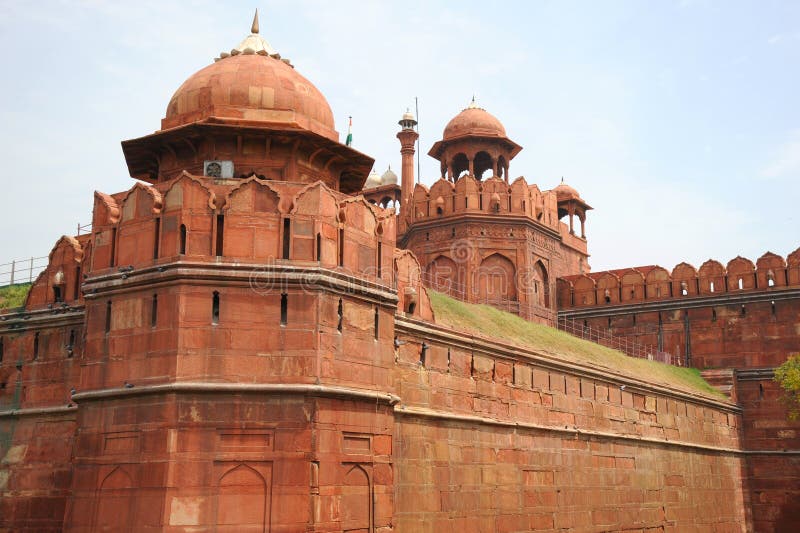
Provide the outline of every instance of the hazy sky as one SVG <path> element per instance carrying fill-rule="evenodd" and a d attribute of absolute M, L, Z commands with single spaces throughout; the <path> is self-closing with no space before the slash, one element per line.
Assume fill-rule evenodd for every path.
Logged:
<path fill-rule="evenodd" d="M 400 167 L 397 120 L 419 97 L 423 182 L 430 184 L 439 176 L 437 162 L 425 155 L 448 121 L 476 95 L 480 105 L 502 120 L 510 137 L 525 148 L 511 163 L 510 173 L 550 190 L 564 177 L 596 209 L 588 214 L 587 233 L 593 270 L 658 263 L 668 268 L 685 260 L 697 266 L 710 257 L 725 262 L 740 254 L 753 260 L 768 250 L 784 256 L 800 245 L 800 218 L 796 208 L 800 189 L 800 2 L 669 1 L 369 2 L 365 0 L 329 2 L 288 0 L 234 2 L 190 1 L 0 1 L 0 40 L 4 78 L 0 86 L 0 151 L 5 169 L 2 173 L 2 263 L 23 257 L 47 255 L 56 239 L 91 221 L 92 191 L 117 192 L 131 187 L 119 142 L 157 130 L 171 95 L 186 78 L 248 35 L 254 7 L 261 11 L 261 34 L 327 96 L 343 141 L 349 115 L 354 116 L 354 147 L 376 158 L 376 170 Z"/>

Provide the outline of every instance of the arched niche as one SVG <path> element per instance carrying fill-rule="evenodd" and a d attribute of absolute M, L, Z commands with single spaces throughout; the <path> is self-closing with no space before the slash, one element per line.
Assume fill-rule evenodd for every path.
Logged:
<path fill-rule="evenodd" d="M 485 258 L 475 273 L 473 281 L 473 290 L 477 293 L 478 301 L 488 303 L 501 303 L 511 301 L 517 301 L 517 291 L 516 268 L 512 261 L 498 252 Z"/>
<path fill-rule="evenodd" d="M 268 482 L 262 474 L 250 465 L 240 464 L 229 469 L 220 477 L 217 489 L 216 516 L 217 531 L 263 532 L 268 522 Z"/>
<path fill-rule="evenodd" d="M 428 265 L 425 270 L 426 285 L 437 291 L 459 298 L 464 298 L 463 292 L 460 288 L 459 281 L 459 270 L 455 261 L 447 256 L 439 255 L 432 261 Z"/>
<path fill-rule="evenodd" d="M 341 494 L 340 508 L 341 514 L 341 527 L 343 531 L 362 532 L 368 532 L 372 530 L 372 488 L 369 473 L 360 465 L 352 465 L 346 473 L 340 488 Z"/>
<path fill-rule="evenodd" d="M 136 516 L 135 501 L 135 484 L 130 474 L 124 469 L 118 466 L 106 475 L 100 485 L 97 495 L 95 517 L 94 522 L 96 531 L 132 531 L 131 523 Z"/>
<path fill-rule="evenodd" d="M 547 308 L 551 308 L 550 287 L 550 281 L 547 269 L 541 260 L 537 260 L 533 266 L 533 285 L 532 290 L 534 302 L 537 305 Z"/>

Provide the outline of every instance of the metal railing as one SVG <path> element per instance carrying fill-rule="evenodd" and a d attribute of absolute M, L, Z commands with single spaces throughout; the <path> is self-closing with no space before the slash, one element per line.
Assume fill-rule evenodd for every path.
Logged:
<path fill-rule="evenodd" d="M 92 229 L 92 224 L 91 222 L 87 224 L 83 224 L 78 223 L 77 226 L 77 231 L 76 235 L 80 236 L 79 235 L 87 233 L 91 233 Z"/>
<path fill-rule="evenodd" d="M 10 263 L 0 264 L 0 286 L 28 283 L 32 283 L 36 278 L 48 265 L 49 256 L 42 256 L 23 259 L 13 260 Z M 91 233 L 92 227 L 92 222 L 85 224 L 78 223 L 76 226 L 78 236 L 82 234 Z"/>
<path fill-rule="evenodd" d="M 652 345 L 642 345 L 622 336 L 616 336 L 605 330 L 594 328 L 571 318 L 559 317 L 557 323 L 557 328 L 572 335 L 622 352 L 632 357 L 646 359 L 682 367 L 682 361 L 680 357 L 674 357 L 667 352 L 659 351 Z"/>
<path fill-rule="evenodd" d="M 504 311 L 515 314 L 520 314 L 520 301 L 494 296 L 482 296 L 477 293 L 468 294 L 463 284 L 454 281 L 448 277 L 438 276 L 432 276 L 424 272 L 421 275 L 422 284 L 426 287 L 442 293 L 459 300 L 472 303 L 489 305 Z"/>
<path fill-rule="evenodd" d="M 32 283 L 36 278 L 48 265 L 48 255 L 41 257 L 33 257 L 25 259 L 14 260 L 9 263 L 0 264 L 0 286 L 28 283 Z"/>

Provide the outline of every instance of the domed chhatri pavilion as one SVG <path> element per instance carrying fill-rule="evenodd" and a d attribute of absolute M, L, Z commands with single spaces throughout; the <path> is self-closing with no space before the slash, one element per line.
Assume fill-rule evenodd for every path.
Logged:
<path fill-rule="evenodd" d="M 407 111 L 399 120 L 400 166 L 378 174 L 371 158 L 340 142 L 327 99 L 261 36 L 256 15 L 250 36 L 186 80 L 172 96 L 158 132 L 121 143 L 133 184 L 127 192 L 95 193 L 91 233 L 60 238 L 22 307 L 0 312 L 0 531 L 174 531 L 386 533 L 420 531 L 788 531 L 799 522 L 800 426 L 786 420 L 771 373 L 799 344 L 796 330 L 800 308 L 800 252 L 701 265 L 651 266 L 596 273 L 589 270 L 585 224 L 590 205 L 566 182 L 546 191 L 509 171 L 520 149 L 497 119 L 473 101 L 453 118 L 427 154 L 440 162 L 440 175 L 429 188 L 415 176 L 416 118 Z M 606 343 L 643 356 L 702 369 L 710 384 L 687 371 L 624 355 L 545 325 Z"/>
<path fill-rule="evenodd" d="M 332 189 L 349 194 L 359 191 L 372 165 L 372 159 L 339 143 L 339 133 L 335 130 L 333 114 L 325 97 L 310 81 L 297 72 L 289 60 L 281 57 L 259 34 L 258 24 L 254 22 L 251 34 L 229 53 L 221 53 L 214 63 L 190 76 L 170 99 L 160 131 L 142 138 L 123 142 L 123 149 L 131 176 L 149 183 L 169 182 L 184 171 L 203 176 L 208 169 L 203 167 L 205 161 L 236 161 L 236 168 L 222 164 L 226 179 L 254 175 L 262 179 L 308 183 L 320 181 Z"/>

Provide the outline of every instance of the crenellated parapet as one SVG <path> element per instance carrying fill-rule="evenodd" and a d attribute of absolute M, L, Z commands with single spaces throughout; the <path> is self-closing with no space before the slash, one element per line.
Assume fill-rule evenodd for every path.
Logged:
<path fill-rule="evenodd" d="M 410 224 L 429 221 L 460 214 L 485 214 L 524 217 L 538 224 L 558 231 L 563 224 L 558 219 L 558 197 L 553 191 L 541 191 L 536 184 L 528 184 L 524 177 L 519 177 L 510 184 L 497 176 L 481 181 L 470 175 L 464 175 L 457 179 L 454 183 L 446 179 L 439 179 L 430 188 L 418 183 L 413 192 L 410 204 L 414 207 L 410 217 Z"/>
<path fill-rule="evenodd" d="M 83 302 L 82 285 L 88 280 L 155 268 L 163 270 L 167 265 L 182 262 L 216 264 L 220 263 L 290 265 L 331 269 L 391 288 L 398 286 L 395 256 L 396 217 L 393 210 L 377 207 L 360 196 L 353 197 L 331 189 L 321 181 L 311 184 L 266 181 L 255 176 L 242 180 L 213 181 L 184 172 L 173 180 L 153 185 L 137 183 L 130 190 L 110 195 L 96 191 L 91 234 L 76 237 L 63 237 L 51 252 L 49 265 L 32 286 L 25 309 L 34 309 L 65 302 Z"/>
<path fill-rule="evenodd" d="M 724 266 L 719 262 L 710 259 L 702 264 L 699 269 L 690 264 L 683 262 L 675 266 L 671 272 L 662 267 L 654 265 L 568 276 L 557 279 L 559 309 L 634 303 L 696 297 L 713 296 L 752 291 L 767 291 L 782 288 L 800 286 L 800 248 L 788 255 L 786 259 L 771 252 L 764 253 L 755 263 L 740 256 L 733 259 Z"/>
<path fill-rule="evenodd" d="M 88 258 L 87 252 L 91 253 L 90 238 L 86 235 L 76 237 L 62 236 L 55 244 L 49 255 L 47 267 L 42 271 L 32 285 L 28 293 L 24 307 L 28 309 L 36 309 L 44 307 L 75 305 L 82 303 L 83 297 L 80 289 Z"/>
<path fill-rule="evenodd" d="M 231 260 L 255 263 L 290 261 L 297 262 L 314 262 L 326 267 L 342 267 L 353 273 L 390 283 L 392 254 L 395 243 L 395 222 L 392 211 L 381 209 L 357 197 L 352 197 L 333 190 L 321 182 L 309 184 L 269 181 L 253 176 L 243 180 L 211 181 L 185 172 L 175 180 L 151 186 L 138 183 L 129 191 L 114 195 L 97 194 L 93 224 L 94 244 L 91 273 L 96 274 L 130 267 L 139 268 L 179 260 L 218 262 Z"/>
<path fill-rule="evenodd" d="M 510 183 L 498 176 L 482 180 L 466 173 L 454 182 L 441 178 L 429 188 L 421 184 L 416 185 L 409 203 L 411 212 L 401 219 L 408 224 L 399 239 L 400 245 L 412 251 L 422 264 L 426 285 L 465 301 L 490 304 L 539 322 L 552 323 L 555 311 L 555 278 L 588 270 L 587 239 L 571 231 L 572 226 L 559 221 L 563 205 L 557 190 L 542 192 L 536 184 L 528 184 L 522 176 Z"/>

